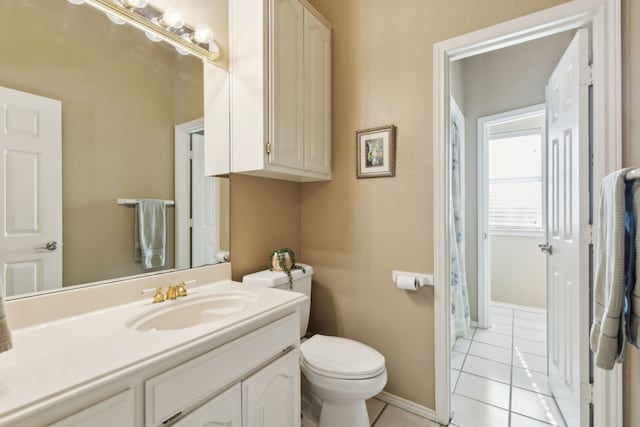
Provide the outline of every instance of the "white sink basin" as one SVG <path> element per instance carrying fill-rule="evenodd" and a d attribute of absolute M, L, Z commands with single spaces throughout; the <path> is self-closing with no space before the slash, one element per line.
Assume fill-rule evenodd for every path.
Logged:
<path fill-rule="evenodd" d="M 138 331 L 173 330 L 189 328 L 207 322 L 218 321 L 241 312 L 257 302 L 258 296 L 254 293 L 243 291 L 231 291 L 201 296 L 194 295 L 180 298 L 176 300 L 159 303 L 158 307 L 131 319 L 126 323 L 127 327 Z"/>

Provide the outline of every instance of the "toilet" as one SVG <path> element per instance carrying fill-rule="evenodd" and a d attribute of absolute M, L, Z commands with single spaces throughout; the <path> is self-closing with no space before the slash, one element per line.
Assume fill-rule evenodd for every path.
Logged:
<path fill-rule="evenodd" d="M 387 381 L 387 375 L 384 357 L 376 350 L 360 342 L 345 338 L 321 335 L 315 335 L 300 344 L 302 381 L 307 383 L 312 395 L 320 402 L 321 407 L 320 412 L 319 427 L 370 427 L 365 401 L 381 392 Z M 310 298 L 300 306 L 300 336 L 304 337 L 308 325 L 310 309 L 313 268 L 307 265 L 297 264 L 305 269 L 292 271 L 293 289 L 290 289 L 287 275 L 282 272 L 266 270 L 244 276 L 243 283 L 272 287 L 303 293 Z"/>

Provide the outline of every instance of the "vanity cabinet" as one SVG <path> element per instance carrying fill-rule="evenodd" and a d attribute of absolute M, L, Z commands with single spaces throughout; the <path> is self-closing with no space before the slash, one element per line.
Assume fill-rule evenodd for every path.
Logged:
<path fill-rule="evenodd" d="M 134 427 L 134 413 L 135 409 L 134 404 L 134 394 L 132 390 L 128 389 L 116 395 L 94 404 L 76 413 L 50 425 L 50 427 L 96 427 L 105 426 Z"/>
<path fill-rule="evenodd" d="M 305 0 L 230 0 L 230 15 L 231 168 L 232 172 L 296 181 L 318 181 L 331 179 L 331 29 L 327 21 Z"/>
<path fill-rule="evenodd" d="M 145 381 L 145 427 L 152 427 L 170 424 L 174 420 L 192 425 L 186 421 L 193 415 L 198 420 L 212 416 L 234 419 L 238 418 L 233 408 L 241 403 L 239 398 L 234 401 L 233 393 L 214 396 L 231 385 L 242 385 L 242 408 L 249 414 L 255 413 L 254 407 L 260 406 L 260 411 L 267 415 L 287 409 L 281 416 L 289 420 L 285 423 L 257 424 L 264 427 L 272 425 L 276 427 L 299 426 L 300 404 L 299 350 L 291 347 L 298 341 L 299 323 L 297 314 L 286 317 L 234 341 L 177 366 Z M 261 392 L 261 379 L 268 382 L 269 396 Z M 255 425 L 247 422 L 243 413 L 243 427 Z M 229 401 L 231 406 L 225 406 Z"/>
<path fill-rule="evenodd" d="M 294 351 L 287 354 L 259 371 L 250 377 L 206 403 L 174 424 L 175 427 L 200 427 L 221 425 L 227 427 L 300 427 L 300 373 L 298 352 Z"/>
<path fill-rule="evenodd" d="M 176 427 L 208 427 L 213 426 L 236 427 L 242 427 L 242 403 L 241 384 L 236 384 L 235 386 L 208 402 L 173 425 Z"/>
<path fill-rule="evenodd" d="M 123 371 L 113 373 L 115 380 L 100 379 L 94 387 L 81 386 L 77 393 L 72 390 L 62 393 L 54 405 L 41 409 L 27 417 L 5 423 L 0 418 L 0 425 L 14 427 L 48 425 L 55 427 L 152 427 L 173 425 L 183 427 L 215 426 L 236 427 L 300 427 L 299 314 L 295 311 L 282 317 L 272 318 L 258 327 L 248 327 L 231 339 L 215 344 L 205 343 L 185 351 L 173 350 L 166 356 L 154 357 L 152 361 L 137 367 L 123 367 Z"/>
<path fill-rule="evenodd" d="M 300 427 L 300 407 L 301 403 L 300 390 L 300 375 L 299 356 L 297 351 L 281 358 L 244 381 L 242 387 L 243 427 Z"/>

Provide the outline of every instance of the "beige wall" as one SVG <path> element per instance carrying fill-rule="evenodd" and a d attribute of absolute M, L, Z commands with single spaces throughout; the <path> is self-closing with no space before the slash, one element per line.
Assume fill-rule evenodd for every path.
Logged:
<path fill-rule="evenodd" d="M 541 242 L 542 237 L 495 235 L 489 236 L 491 297 L 492 301 L 542 308 L 546 308 L 546 256 L 539 251 L 537 244 Z"/>
<path fill-rule="evenodd" d="M 298 255 L 300 246 L 300 183 L 290 182 L 244 175 L 232 174 L 230 178 L 231 198 L 231 217 L 230 221 L 231 243 L 232 276 L 233 280 L 241 280 L 243 275 L 262 270 L 268 268 L 268 256 L 273 250 L 284 247 L 292 248 Z M 299 261 L 305 261 L 302 257 Z"/>
<path fill-rule="evenodd" d="M 173 162 L 174 124 L 202 116 L 202 65 L 197 59 L 178 56 L 168 45 L 151 43 L 140 31 L 126 26 L 115 26 L 101 13 L 87 6 L 80 7 L 61 1 L 38 0 L 26 7 L 24 2 L 2 2 L 0 9 L 0 25 L 16 36 L 0 38 L 0 85 L 62 101 L 63 155 L 63 282 L 64 286 L 145 272 L 140 265 L 133 262 L 133 208 L 115 205 L 116 198 L 174 198 Z M 166 268 L 174 265 L 173 209 L 168 208 Z"/>
<path fill-rule="evenodd" d="M 467 280 L 471 318 L 477 321 L 478 293 L 478 278 L 477 179 L 477 127 L 479 118 L 536 104 L 544 103 L 546 82 L 573 36 L 569 31 L 542 39 L 461 60 L 463 96 L 457 97 L 466 119 L 465 152 L 466 193 L 465 202 L 465 227 L 466 239 L 465 244 Z"/>
<path fill-rule="evenodd" d="M 432 43 L 557 4 L 560 0 L 487 1 L 480 3 L 370 0 L 311 0 L 334 27 L 333 54 L 333 178 L 332 182 L 303 184 L 301 200 L 302 260 L 315 267 L 311 328 L 317 331 L 342 335 L 360 340 L 378 349 L 385 355 L 389 374 L 387 391 L 434 409 L 433 306 L 433 291 L 427 288 L 414 293 L 395 289 L 390 278 L 392 269 L 432 273 L 433 269 L 432 48 Z M 398 125 L 396 178 L 355 180 L 355 130 L 389 124 Z"/>

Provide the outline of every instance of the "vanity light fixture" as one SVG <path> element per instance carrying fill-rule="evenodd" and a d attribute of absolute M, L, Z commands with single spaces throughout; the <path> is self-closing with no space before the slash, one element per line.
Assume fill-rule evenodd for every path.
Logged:
<path fill-rule="evenodd" d="M 147 38 L 153 42 L 159 42 L 163 39 L 154 33 L 149 31 L 145 31 L 145 35 Z"/>
<path fill-rule="evenodd" d="M 87 4 L 104 12 L 113 23 L 120 25 L 127 23 L 143 31 L 148 39 L 154 42 L 164 41 L 173 45 L 180 54 L 184 55 L 191 54 L 212 62 L 219 58 L 220 50 L 214 39 L 213 30 L 205 25 L 197 25 L 195 28 L 186 24 L 180 12 L 175 7 L 169 7 L 165 10 L 156 7 L 147 0 L 67 0 L 73 4 Z"/>
<path fill-rule="evenodd" d="M 107 12 L 106 15 L 109 20 L 113 23 L 117 25 L 123 25 L 127 22 L 124 19 L 117 15 L 113 13 L 109 12 Z"/>
<path fill-rule="evenodd" d="M 208 26 L 200 24 L 196 26 L 194 33 L 192 34 L 192 38 L 196 43 L 200 43 L 209 44 L 214 39 L 213 34 L 213 30 Z"/>
<path fill-rule="evenodd" d="M 145 8 L 148 4 L 148 0 L 120 0 L 122 4 L 126 7 L 130 9 L 134 9 L 136 8 L 140 9 Z"/>
<path fill-rule="evenodd" d="M 158 23 L 168 28 L 181 29 L 185 24 L 183 19 L 180 13 L 173 7 L 168 7 L 164 12 Z"/>

